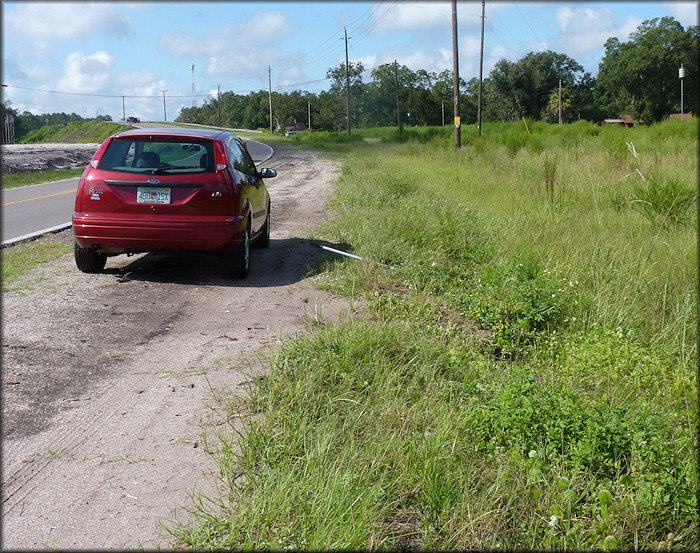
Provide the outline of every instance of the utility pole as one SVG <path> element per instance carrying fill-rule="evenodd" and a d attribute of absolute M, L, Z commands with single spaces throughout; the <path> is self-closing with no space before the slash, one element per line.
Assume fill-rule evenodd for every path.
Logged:
<path fill-rule="evenodd" d="M 273 130 L 272 106 L 271 91 L 271 70 L 269 66 L 268 68 L 269 84 L 269 101 L 270 131 L 272 134 Z"/>
<path fill-rule="evenodd" d="M 311 117 L 310 104 L 310 100 L 308 100 L 308 130 L 311 131 Z"/>
<path fill-rule="evenodd" d="M 445 100 L 443 98 L 442 103 L 442 124 L 443 128 L 445 124 L 445 115 L 444 104 Z"/>
<path fill-rule="evenodd" d="M 220 85 L 217 85 L 217 97 L 218 117 L 218 126 L 221 127 L 221 117 L 220 90 Z"/>
<path fill-rule="evenodd" d="M 453 85 L 454 91 L 454 113 L 455 135 L 455 149 L 461 148 L 461 128 L 459 104 L 459 77 L 458 54 L 457 14 L 456 0 L 452 0 L 452 21 L 453 43 L 453 54 L 454 64 L 453 73 L 454 81 Z"/>
<path fill-rule="evenodd" d="M 481 110 L 482 88 L 483 66 L 483 56 L 484 34 L 485 5 L 485 0 L 482 0 L 481 32 L 480 62 L 479 78 L 477 118 L 477 137 L 481 139 Z"/>
<path fill-rule="evenodd" d="M 680 91 L 681 97 L 680 95 L 681 116 L 681 120 L 683 120 L 684 107 L 683 98 L 683 80 L 685 76 L 685 70 L 683 66 L 683 64 L 681 64 L 681 66 L 679 70 L 680 87 Z"/>
<path fill-rule="evenodd" d="M 164 117 L 164 122 L 168 121 L 167 120 L 166 111 L 166 107 L 165 92 L 167 92 L 167 89 L 163 90 L 162 91 L 163 95 L 163 99 Z"/>
<path fill-rule="evenodd" d="M 398 81 L 397 62 L 395 59 L 394 64 L 395 81 L 396 95 L 397 117 L 397 124 L 399 132 L 399 136 L 401 140 L 402 134 L 402 128 L 400 120 L 399 96 Z"/>
<path fill-rule="evenodd" d="M 122 96 L 123 110 L 123 120 L 126 121 L 125 110 L 125 96 Z"/>
<path fill-rule="evenodd" d="M 562 113 L 561 94 L 561 80 L 559 80 L 559 99 L 558 97 L 559 103 L 558 111 L 559 117 L 559 126 L 562 126 Z"/>
<path fill-rule="evenodd" d="M 194 71 L 195 65 L 191 63 L 192 81 L 192 107 L 196 107 L 196 95 L 195 90 L 196 92 L 195 83 L 195 76 Z"/>
<path fill-rule="evenodd" d="M 347 123 L 347 132 L 349 137 L 351 133 L 350 120 L 350 100 L 349 77 L 349 72 L 348 49 L 348 42 L 347 31 L 344 26 L 345 36 L 345 42 L 346 64 L 346 101 Z"/>

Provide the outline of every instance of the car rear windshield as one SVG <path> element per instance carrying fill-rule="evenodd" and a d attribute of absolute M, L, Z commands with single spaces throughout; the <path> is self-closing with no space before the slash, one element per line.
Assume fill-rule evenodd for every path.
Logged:
<path fill-rule="evenodd" d="M 114 138 L 104 153 L 97 169 L 118 172 L 142 174 L 194 174 L 214 172 L 214 165 L 213 142 L 193 140 L 186 141 L 180 140 L 157 140 L 141 138 Z"/>

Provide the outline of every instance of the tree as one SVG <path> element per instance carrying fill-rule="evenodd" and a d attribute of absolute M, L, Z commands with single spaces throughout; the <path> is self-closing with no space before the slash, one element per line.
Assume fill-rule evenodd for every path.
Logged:
<path fill-rule="evenodd" d="M 698 26 L 692 26 L 686 29 L 671 16 L 644 21 L 625 43 L 615 38 L 609 39 L 605 45 L 605 55 L 599 66 L 598 83 L 598 95 L 601 108 L 609 116 L 630 113 L 635 117 L 649 122 L 662 120 L 665 115 L 680 111 L 680 86 L 678 71 L 682 64 L 686 71 L 684 86 L 684 111 L 698 111 Z"/>
<path fill-rule="evenodd" d="M 517 62 L 510 62 L 504 59 L 498 61 L 489 76 L 491 82 L 490 93 L 495 96 L 491 99 L 501 104 L 500 120 L 515 120 L 525 117 L 540 118 L 547 106 L 550 91 L 558 86 L 560 79 L 563 86 L 575 86 L 584 75 L 583 67 L 570 57 L 550 51 L 535 53 L 531 52 Z"/>
<path fill-rule="evenodd" d="M 543 115 L 544 120 L 551 123 L 555 123 L 559 121 L 559 114 L 561 110 L 561 113 L 562 120 L 564 120 L 566 115 L 570 112 L 573 104 L 573 95 L 569 87 L 558 88 L 553 89 L 549 97 L 548 104 Z"/>
<path fill-rule="evenodd" d="M 346 67 L 343 62 L 338 68 L 329 68 L 325 76 L 331 80 L 330 92 L 346 98 L 346 84 L 349 79 L 350 91 L 350 114 L 352 127 L 357 127 L 357 120 L 364 104 L 364 89 L 362 85 L 362 74 L 365 70 L 362 62 L 348 63 L 348 71 L 346 76 Z M 342 117 L 345 120 L 347 113 Z"/>

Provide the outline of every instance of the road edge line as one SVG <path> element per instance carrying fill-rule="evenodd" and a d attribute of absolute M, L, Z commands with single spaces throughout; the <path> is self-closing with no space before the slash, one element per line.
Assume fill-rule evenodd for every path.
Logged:
<path fill-rule="evenodd" d="M 57 233 L 67 229 L 73 224 L 69 222 L 45 229 L 28 234 L 18 237 L 3 241 L 1 247 L 11 246 L 21 242 L 30 241 L 38 238 L 46 234 Z"/>

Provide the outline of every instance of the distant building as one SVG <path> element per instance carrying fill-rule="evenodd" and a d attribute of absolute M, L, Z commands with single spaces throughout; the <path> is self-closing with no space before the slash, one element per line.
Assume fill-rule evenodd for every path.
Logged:
<path fill-rule="evenodd" d="M 621 125 L 625 127 L 634 127 L 638 123 L 634 121 L 631 115 L 624 114 L 626 115 L 620 115 L 616 118 L 605 119 L 602 123 L 609 124 L 617 124 Z"/>
<path fill-rule="evenodd" d="M 681 114 L 679 113 L 675 113 L 677 114 L 673 114 L 667 115 L 664 119 L 664 120 L 675 119 L 680 119 L 684 121 L 689 121 L 692 119 L 693 115 L 692 113 L 685 113 Z"/>

